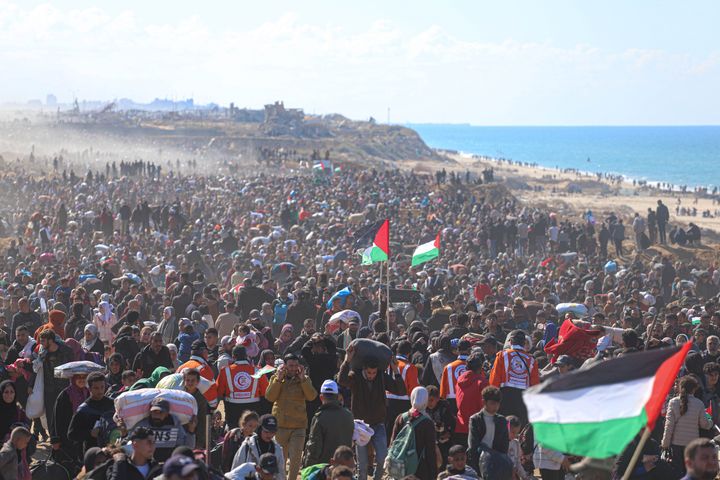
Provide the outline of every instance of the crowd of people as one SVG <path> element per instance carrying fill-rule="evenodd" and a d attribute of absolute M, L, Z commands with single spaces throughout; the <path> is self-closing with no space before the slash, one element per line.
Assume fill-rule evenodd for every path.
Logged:
<path fill-rule="evenodd" d="M 3 480 L 30 480 L 36 446 L 46 444 L 68 477 L 99 479 L 201 478 L 314 479 L 420 478 L 559 479 L 569 474 L 584 478 L 619 478 L 628 467 L 633 444 L 603 471 L 567 452 L 555 452 L 535 442 L 521 393 L 534 385 L 607 358 L 694 342 L 676 387 L 630 478 L 715 478 L 719 468 L 712 438 L 720 420 L 720 343 L 720 269 L 647 254 L 646 247 L 624 252 L 618 226 L 635 220 L 615 217 L 598 223 L 591 214 L 561 219 L 551 212 L 520 203 L 501 188 L 480 186 L 468 175 L 424 176 L 402 170 L 344 170 L 315 175 L 186 175 L 129 162 L 120 177 L 114 168 L 81 176 L 0 176 L 6 231 L 13 239 L 0 259 L 2 306 L 0 313 L 0 394 L 0 474 Z M 161 395 L 145 404 L 142 419 L 130 425 L 117 400 L 159 387 L 172 375 L 196 403 L 192 415 L 178 415 L 171 400 Z M 378 264 L 362 265 L 363 227 L 385 218 L 390 220 L 390 258 L 381 284 Z M 440 232 L 440 258 L 411 267 L 410 252 Z M 377 341 L 393 351 L 388 364 L 358 352 L 361 339 Z M 74 361 L 94 362 L 98 370 L 64 379 L 57 370 Z M 658 202 L 653 239 L 664 243 L 670 219 Z M 567 338 L 557 334 L 570 323 L 580 333 Z M 618 250 L 615 259 L 608 254 L 609 230 Z"/>

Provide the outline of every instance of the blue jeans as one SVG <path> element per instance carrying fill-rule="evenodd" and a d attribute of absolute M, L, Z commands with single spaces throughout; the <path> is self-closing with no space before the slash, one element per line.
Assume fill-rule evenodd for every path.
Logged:
<path fill-rule="evenodd" d="M 375 431 L 370 441 L 373 445 L 375 453 L 375 463 L 374 480 L 382 480 L 383 474 L 384 462 L 388 452 L 387 441 L 387 435 L 385 425 L 381 423 L 369 426 Z M 358 445 L 357 448 L 358 468 L 359 472 L 358 476 L 358 480 L 366 480 L 368 469 L 368 445 L 362 447 Z"/>

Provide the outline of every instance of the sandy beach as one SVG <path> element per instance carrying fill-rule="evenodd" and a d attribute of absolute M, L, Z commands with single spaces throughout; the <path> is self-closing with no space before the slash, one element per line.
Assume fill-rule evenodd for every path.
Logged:
<path fill-rule="evenodd" d="M 536 205 L 546 205 L 562 216 L 576 216 L 590 209 L 597 219 L 603 219 L 612 212 L 629 220 L 637 211 L 646 217 L 648 208 L 655 208 L 659 198 L 667 205 L 671 213 L 671 221 L 686 226 L 691 221 L 707 232 L 712 239 L 716 240 L 720 231 L 720 216 L 715 215 L 716 210 L 720 211 L 720 205 L 714 205 L 711 198 L 691 192 L 686 193 L 662 191 L 644 186 L 633 185 L 631 181 L 613 182 L 609 180 L 599 180 L 596 174 L 566 172 L 551 168 L 511 164 L 462 154 L 447 154 L 456 163 L 434 164 L 432 168 L 425 162 L 404 162 L 405 166 L 421 171 L 445 168 L 450 171 L 464 172 L 468 170 L 479 175 L 485 169 L 490 168 L 494 169 L 495 179 L 505 184 L 517 198 L 526 203 Z M 697 209 L 697 216 L 675 214 L 679 199 L 681 207 Z M 702 211 L 710 210 L 712 217 L 703 217 Z M 580 190 L 573 194 L 572 189 Z"/>

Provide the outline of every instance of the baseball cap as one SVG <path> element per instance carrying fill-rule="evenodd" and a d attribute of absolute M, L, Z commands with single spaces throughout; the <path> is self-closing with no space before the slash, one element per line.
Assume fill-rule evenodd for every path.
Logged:
<path fill-rule="evenodd" d="M 259 310 L 255 309 L 254 309 L 250 311 L 248 316 L 252 319 L 260 318 L 260 314 Z"/>
<path fill-rule="evenodd" d="M 198 353 L 208 349 L 207 345 L 204 341 L 200 340 L 196 340 L 192 343 L 191 348 L 191 353 Z"/>
<path fill-rule="evenodd" d="M 181 455 L 174 455 L 166 461 L 163 467 L 163 475 L 167 478 L 173 475 L 177 475 L 183 477 L 188 475 L 195 470 L 200 468 L 200 466 L 187 456 Z"/>
<path fill-rule="evenodd" d="M 155 411 L 160 411 L 169 412 L 170 408 L 170 405 L 168 401 L 162 398 L 156 398 L 152 400 L 151 405 L 150 411 L 157 410 Z"/>
<path fill-rule="evenodd" d="M 278 428 L 277 420 L 275 416 L 271 415 L 264 415 L 261 419 L 261 428 L 269 432 L 276 432 Z"/>
<path fill-rule="evenodd" d="M 224 347 L 231 343 L 234 344 L 234 341 L 230 335 L 226 335 L 224 336 L 223 336 L 220 342 L 221 346 Z"/>
<path fill-rule="evenodd" d="M 460 339 L 458 338 L 452 338 L 450 342 L 451 346 L 453 349 L 457 348 L 460 341 Z"/>
<path fill-rule="evenodd" d="M 359 319 L 358 318 L 353 316 L 348 320 L 348 324 L 355 324 L 359 325 L 360 323 Z"/>
<path fill-rule="evenodd" d="M 337 395 L 338 393 L 338 386 L 336 382 L 332 380 L 325 380 L 321 386 L 320 393 L 323 394 L 328 394 Z"/>
<path fill-rule="evenodd" d="M 260 456 L 259 461 L 259 467 L 266 473 L 270 474 L 274 474 L 278 472 L 278 467 L 277 458 L 273 454 L 269 453 L 265 453 Z"/>

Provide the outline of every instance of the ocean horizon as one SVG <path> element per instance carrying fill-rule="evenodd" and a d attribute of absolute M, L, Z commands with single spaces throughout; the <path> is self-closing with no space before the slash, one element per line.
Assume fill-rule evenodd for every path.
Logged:
<path fill-rule="evenodd" d="M 574 169 L 595 173 L 599 172 L 622 175 L 630 179 L 670 183 L 677 187 L 684 185 L 690 187 L 700 186 L 712 188 L 720 184 L 720 126 L 711 125 L 705 126 L 476 126 L 469 124 L 405 124 L 410 128 L 416 130 L 429 147 L 471 154 L 513 160 L 549 168 Z"/>

